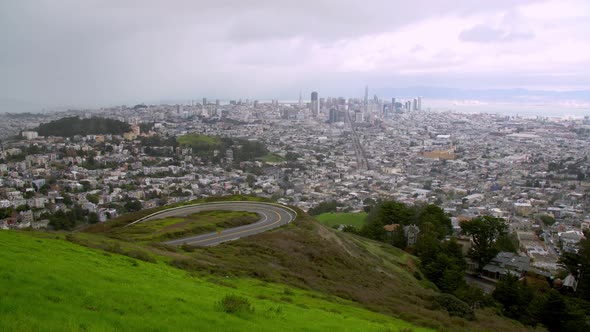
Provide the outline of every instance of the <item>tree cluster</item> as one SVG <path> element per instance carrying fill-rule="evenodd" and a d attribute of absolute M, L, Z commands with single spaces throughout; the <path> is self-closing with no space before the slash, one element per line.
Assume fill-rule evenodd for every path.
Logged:
<path fill-rule="evenodd" d="M 78 225 L 89 223 L 98 223 L 99 219 L 97 214 L 93 212 L 90 213 L 84 210 L 78 205 L 74 205 L 71 209 L 65 212 L 61 210 L 56 211 L 54 214 L 49 216 L 49 225 L 51 226 L 56 230 L 72 230 Z"/>
<path fill-rule="evenodd" d="M 308 214 L 314 216 L 319 215 L 324 213 L 337 212 L 337 208 L 342 205 L 335 201 L 328 201 L 326 202 L 322 202 L 320 203 L 316 206 L 308 210 Z"/>
<path fill-rule="evenodd" d="M 114 134 L 119 135 L 129 132 L 130 127 L 127 123 L 112 119 L 95 117 L 88 119 L 81 119 L 78 117 L 68 117 L 42 124 L 41 124 L 37 130 L 40 136 L 53 136 L 72 137 L 76 135 Z"/>

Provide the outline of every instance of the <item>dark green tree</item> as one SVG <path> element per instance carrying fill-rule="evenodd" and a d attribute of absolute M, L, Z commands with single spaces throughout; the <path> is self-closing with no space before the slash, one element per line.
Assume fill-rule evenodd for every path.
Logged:
<path fill-rule="evenodd" d="M 470 251 L 469 256 L 477 262 L 480 270 L 494 257 L 497 255 L 498 251 L 494 246 L 494 242 L 500 236 L 506 234 L 507 227 L 503 219 L 496 218 L 489 216 L 482 216 L 462 223 L 461 226 L 463 234 L 471 236 L 474 244 Z"/>

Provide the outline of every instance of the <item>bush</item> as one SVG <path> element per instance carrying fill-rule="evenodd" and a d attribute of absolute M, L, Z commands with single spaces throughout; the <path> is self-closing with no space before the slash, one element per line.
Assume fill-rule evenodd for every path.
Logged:
<path fill-rule="evenodd" d="M 174 266 L 174 267 L 188 271 L 197 271 L 203 268 L 203 267 L 197 260 L 188 258 L 176 258 L 169 262 L 169 265 Z"/>
<path fill-rule="evenodd" d="M 250 302 L 247 298 L 236 295 L 231 294 L 225 296 L 219 303 L 222 310 L 227 313 L 253 312 L 254 309 Z"/>
<path fill-rule="evenodd" d="M 133 258 L 141 260 L 146 262 L 155 263 L 156 259 L 144 251 L 138 249 L 134 249 L 125 253 L 125 255 Z"/>
<path fill-rule="evenodd" d="M 471 320 L 475 319 L 475 315 L 473 309 L 470 308 L 468 304 L 460 300 L 454 296 L 449 294 L 441 294 L 434 299 L 433 305 L 433 309 L 437 310 L 444 309 L 448 312 L 450 316 L 456 316 Z"/>

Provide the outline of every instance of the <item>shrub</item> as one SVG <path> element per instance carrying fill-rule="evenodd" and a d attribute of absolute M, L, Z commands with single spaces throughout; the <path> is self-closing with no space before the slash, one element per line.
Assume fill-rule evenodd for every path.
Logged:
<path fill-rule="evenodd" d="M 444 309 L 448 312 L 450 316 L 456 316 L 471 320 L 475 319 L 475 315 L 473 309 L 470 308 L 468 304 L 460 300 L 454 296 L 449 294 L 441 294 L 435 298 L 433 304 L 433 308 L 439 310 Z"/>
<path fill-rule="evenodd" d="M 219 303 L 222 310 L 227 313 L 253 312 L 254 309 L 250 302 L 247 298 L 240 296 L 231 294 L 225 296 Z"/>
<path fill-rule="evenodd" d="M 185 243 L 180 246 L 180 247 L 183 251 L 188 252 L 194 252 L 197 248 L 194 246 L 190 245 L 186 243 Z"/>
<path fill-rule="evenodd" d="M 169 262 L 169 265 L 173 266 L 177 268 L 189 271 L 195 271 L 199 270 L 203 268 L 199 263 L 198 261 L 194 259 L 180 258 L 176 258 Z"/>
<path fill-rule="evenodd" d="M 146 262 L 155 263 L 156 259 L 144 251 L 136 249 L 126 252 L 125 255 L 136 259 L 138 259 Z"/>

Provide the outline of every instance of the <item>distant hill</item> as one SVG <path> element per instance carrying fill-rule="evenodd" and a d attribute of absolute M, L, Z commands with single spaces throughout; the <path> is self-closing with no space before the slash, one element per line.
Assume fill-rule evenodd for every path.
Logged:
<path fill-rule="evenodd" d="M 54 136 L 71 137 L 77 135 L 117 134 L 115 135 L 120 135 L 130 131 L 130 125 L 124 122 L 112 119 L 95 117 L 88 119 L 81 119 L 78 117 L 68 117 L 42 124 L 41 124 L 37 130 L 40 136 Z"/>

